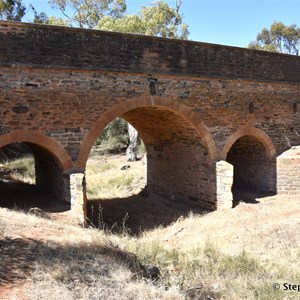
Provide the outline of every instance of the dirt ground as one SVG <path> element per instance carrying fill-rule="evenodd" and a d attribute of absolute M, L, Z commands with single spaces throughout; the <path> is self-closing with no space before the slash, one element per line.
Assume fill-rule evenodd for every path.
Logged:
<path fill-rule="evenodd" d="M 11 300 L 15 299 L 19 300 L 26 299 L 22 293 L 22 287 L 32 271 L 31 265 L 34 255 L 33 249 L 37 249 L 39 244 L 51 239 L 55 239 L 62 235 L 76 234 L 78 227 L 67 225 L 64 222 L 66 215 L 55 216 L 55 213 L 48 215 L 55 222 L 45 223 L 46 222 L 39 223 L 40 218 L 27 217 L 30 218 L 26 226 L 23 219 L 17 216 L 13 219 L 6 208 L 0 208 L 0 221 L 10 225 L 9 235 L 7 235 L 0 240 L 0 254 L 6 253 L 1 257 L 0 270 L 0 299 L 4 299 Z M 250 204 L 242 203 L 236 207 L 227 211 L 214 212 L 204 216 L 206 225 L 199 229 L 199 235 L 210 232 L 214 232 L 215 237 L 221 242 L 231 240 L 235 242 L 237 246 L 243 244 L 243 237 L 245 234 L 245 230 L 253 231 L 253 228 L 274 227 L 283 222 L 289 223 L 294 222 L 300 223 L 300 199 L 295 196 L 280 196 L 275 196 L 262 198 L 255 204 Z M 178 247 L 184 247 L 183 243 L 185 239 L 189 239 L 189 230 L 184 228 L 175 236 L 168 239 L 169 234 L 177 230 L 174 226 L 169 230 L 167 226 L 156 231 L 153 228 L 144 234 L 157 238 L 159 236 L 167 240 L 170 245 L 174 244 Z M 10 280 L 5 280 L 8 269 L 11 274 Z"/>
<path fill-rule="evenodd" d="M 170 232 L 168 226 L 176 223 L 178 219 L 182 219 L 191 213 L 204 215 L 206 227 L 199 228 L 199 235 L 211 230 L 222 241 L 236 239 L 242 240 L 247 228 L 254 228 L 275 227 L 276 224 L 294 222 L 300 225 L 300 197 L 293 195 L 278 195 L 263 197 L 253 194 L 245 193 L 240 195 L 240 202 L 235 208 L 204 214 L 197 206 L 191 207 L 174 203 L 143 191 L 141 193 L 120 199 L 105 200 L 100 203 L 103 210 L 100 220 L 102 225 L 111 226 L 117 222 L 121 225 L 125 215 L 129 216 L 126 224 L 134 235 L 141 233 L 165 238 L 174 231 L 174 225 Z M 33 187 L 16 183 L 7 190 L 0 182 L 0 193 L 2 208 L 0 208 L 0 228 L 3 223 L 6 228 L 4 235 L 0 233 L 2 237 L 0 241 L 0 255 L 2 254 L 0 266 L 0 299 L 27 299 L 22 296 L 22 287 L 32 271 L 30 263 L 34 255 L 33 249 L 44 241 L 68 234 L 77 234 L 78 226 L 67 225 L 71 219 L 71 215 L 67 207 L 60 205 L 49 206 L 53 208 L 47 211 L 47 206 L 53 199 L 43 196 L 45 203 L 38 202 L 41 195 L 29 190 Z M 19 198 L 20 204 L 27 204 L 22 206 L 25 211 L 30 207 L 38 205 L 42 208 L 46 208 L 47 217 L 54 222 L 40 222 L 41 219 L 28 215 L 28 223 L 24 223 L 24 215 L 21 219 L 17 214 L 13 219 L 10 210 L 14 207 L 10 207 L 1 200 L 10 198 Z M 186 237 L 188 239 L 189 232 L 182 230 L 168 242 L 176 244 L 180 247 Z M 6 273 L 9 269 L 11 275 L 10 280 L 6 280 Z M 246 200 L 256 198 L 250 203 L 245 203 L 242 199 Z"/>

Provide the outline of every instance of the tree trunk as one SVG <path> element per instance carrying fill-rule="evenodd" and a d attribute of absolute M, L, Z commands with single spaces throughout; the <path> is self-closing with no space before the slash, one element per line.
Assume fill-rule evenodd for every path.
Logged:
<path fill-rule="evenodd" d="M 127 160 L 129 161 L 133 161 L 137 160 L 137 147 L 138 133 L 136 129 L 129 123 L 127 123 L 128 125 L 129 143 L 129 145 L 126 151 Z"/>

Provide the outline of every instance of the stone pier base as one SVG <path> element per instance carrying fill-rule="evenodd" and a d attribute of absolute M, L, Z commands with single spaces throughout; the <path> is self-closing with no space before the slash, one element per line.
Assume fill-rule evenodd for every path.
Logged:
<path fill-rule="evenodd" d="M 71 210 L 74 214 L 78 221 L 84 226 L 86 225 L 86 221 L 87 211 L 86 207 L 87 207 L 86 203 L 87 201 L 85 188 L 86 190 L 85 174 L 83 173 L 72 173 L 74 174 L 70 174 L 70 181 L 71 203 Z"/>
<path fill-rule="evenodd" d="M 233 177 L 233 165 L 230 164 L 225 161 L 220 161 L 216 163 L 217 190 L 217 209 L 226 208 L 232 208 L 232 205 L 233 197 L 231 189 L 232 189 Z"/>

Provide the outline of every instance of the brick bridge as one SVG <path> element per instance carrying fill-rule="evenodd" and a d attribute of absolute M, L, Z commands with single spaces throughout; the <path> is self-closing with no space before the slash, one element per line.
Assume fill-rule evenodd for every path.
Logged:
<path fill-rule="evenodd" d="M 26 143 L 31 149 L 35 159 L 36 185 L 47 189 L 60 200 L 71 203 L 71 207 L 83 221 L 86 209 L 86 202 L 84 190 L 84 173 L 89 152 L 106 125 L 117 117 L 127 120 L 138 130 L 146 146 L 147 154 L 147 186 L 149 190 L 176 201 L 197 203 L 206 210 L 232 206 L 232 188 L 245 189 L 269 193 L 300 193 L 300 161 L 297 151 L 299 125 L 300 77 L 300 57 L 225 46 L 116 33 L 0 21 L 0 147 L 17 142 Z"/>

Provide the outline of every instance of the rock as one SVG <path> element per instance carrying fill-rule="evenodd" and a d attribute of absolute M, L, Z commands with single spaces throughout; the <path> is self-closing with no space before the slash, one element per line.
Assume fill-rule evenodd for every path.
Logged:
<path fill-rule="evenodd" d="M 130 165 L 125 165 L 121 167 L 121 170 L 126 170 L 130 168 Z"/>
<path fill-rule="evenodd" d="M 153 281 L 155 281 L 159 280 L 161 274 L 158 268 L 155 266 L 147 265 L 149 266 L 143 266 L 143 274 L 142 276 L 147 279 L 149 279 Z"/>
<path fill-rule="evenodd" d="M 32 214 L 38 217 L 45 218 L 49 219 L 49 217 L 46 213 L 42 211 L 43 210 L 37 207 L 32 207 L 34 208 L 30 208 L 28 211 L 28 213 Z"/>

